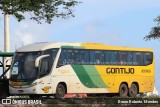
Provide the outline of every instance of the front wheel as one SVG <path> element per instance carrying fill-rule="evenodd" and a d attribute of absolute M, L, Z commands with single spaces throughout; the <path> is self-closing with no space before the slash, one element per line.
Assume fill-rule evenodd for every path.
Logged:
<path fill-rule="evenodd" d="M 119 93 L 120 97 L 127 97 L 128 93 L 128 88 L 126 84 L 122 83 L 119 88 Z"/>
<path fill-rule="evenodd" d="M 138 89 L 136 84 L 132 83 L 131 87 L 129 89 L 129 96 L 131 97 L 135 97 L 138 93 Z"/>
<path fill-rule="evenodd" d="M 58 98 L 63 98 L 65 95 L 66 94 L 66 90 L 63 84 L 58 84 L 57 88 L 56 89 L 56 93 L 55 97 Z"/>

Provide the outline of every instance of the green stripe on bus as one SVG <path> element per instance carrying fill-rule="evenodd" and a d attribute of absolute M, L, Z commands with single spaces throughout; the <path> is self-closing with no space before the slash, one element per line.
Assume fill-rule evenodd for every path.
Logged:
<path fill-rule="evenodd" d="M 109 88 L 104 82 L 101 77 L 101 76 L 97 71 L 95 67 L 96 66 L 89 65 L 85 65 L 83 66 L 88 75 L 90 75 L 90 77 L 93 83 L 96 84 L 97 87 L 100 88 Z"/>
<path fill-rule="evenodd" d="M 61 48 L 65 48 L 74 49 L 84 49 L 86 47 L 80 46 L 61 46 Z"/>
<path fill-rule="evenodd" d="M 88 87 L 89 88 L 99 88 L 95 85 L 97 84 L 94 84 L 92 80 L 91 79 L 91 78 L 86 71 L 82 65 L 72 65 L 72 67 L 80 80 L 84 86 Z"/>
<path fill-rule="evenodd" d="M 89 88 L 109 88 L 103 81 L 100 75 L 97 71 L 95 67 L 96 66 L 90 65 L 72 65 L 72 67 L 80 80 L 82 83 L 84 85 Z"/>

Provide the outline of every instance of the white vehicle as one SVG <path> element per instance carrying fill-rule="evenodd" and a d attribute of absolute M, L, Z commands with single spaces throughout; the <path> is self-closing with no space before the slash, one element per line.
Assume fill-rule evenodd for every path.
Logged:
<path fill-rule="evenodd" d="M 144 92 L 148 92 L 153 91 L 154 87 L 154 67 L 153 52 L 151 49 L 141 48 L 122 47 L 114 46 L 109 46 L 101 44 L 91 43 L 39 43 L 25 46 L 18 49 L 14 55 L 12 62 L 11 70 L 11 74 L 9 86 L 10 93 L 13 94 L 29 95 L 31 99 L 46 95 L 55 95 L 56 98 L 63 97 L 68 93 L 84 93 L 89 94 L 112 93 L 118 93 L 122 96 L 135 96 L 139 93 Z"/>

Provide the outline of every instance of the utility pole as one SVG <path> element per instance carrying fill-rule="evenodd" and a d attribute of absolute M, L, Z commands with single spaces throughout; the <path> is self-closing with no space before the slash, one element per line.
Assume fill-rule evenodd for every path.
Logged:
<path fill-rule="evenodd" d="M 10 39 L 9 26 L 9 15 L 5 14 L 4 17 L 4 52 L 10 52 Z"/>
<path fill-rule="evenodd" d="M 10 52 L 10 39 L 9 26 L 9 15 L 8 14 L 4 14 L 4 52 Z M 7 65 L 11 63 L 6 56 L 3 61 L 5 62 L 3 62 L 4 64 L 4 70 L 6 70 L 6 65 Z M 10 77 L 10 73 L 9 71 L 6 75 L 7 79 L 8 78 Z"/>

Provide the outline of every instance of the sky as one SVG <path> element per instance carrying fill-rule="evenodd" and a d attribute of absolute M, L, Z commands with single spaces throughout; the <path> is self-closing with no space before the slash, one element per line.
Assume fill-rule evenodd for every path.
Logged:
<path fill-rule="evenodd" d="M 11 51 L 15 51 L 19 47 L 32 43 L 39 42 L 90 42 L 103 43 L 109 45 L 124 46 L 139 47 L 146 48 L 150 48 L 154 50 L 155 64 L 155 77 L 156 89 L 160 92 L 160 77 L 159 79 L 160 73 L 160 40 L 156 40 L 146 41 L 143 38 L 150 32 L 152 27 L 156 25 L 154 20 L 160 13 L 160 0 L 78 0 L 83 3 L 81 3 L 73 8 L 75 17 L 71 17 L 68 19 L 61 19 L 54 18 L 52 24 L 47 24 L 45 23 L 41 24 L 37 24 L 37 22 L 29 20 L 29 18 L 23 21 L 19 22 L 18 23 L 14 16 L 10 16 L 10 25 L 11 47 Z M 4 15 L 0 14 L 0 50 L 4 51 L 3 50 L 3 35 L 4 30 L 3 23 L 3 16 Z"/>

